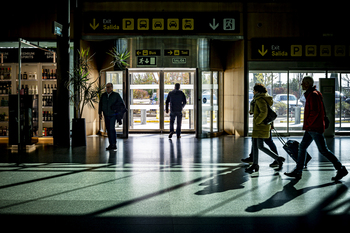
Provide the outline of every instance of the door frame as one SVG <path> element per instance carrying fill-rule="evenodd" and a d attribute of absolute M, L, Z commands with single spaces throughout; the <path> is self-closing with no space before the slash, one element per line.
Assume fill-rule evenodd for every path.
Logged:
<path fill-rule="evenodd" d="M 164 73 L 169 72 L 185 72 L 194 73 L 194 85 L 193 83 L 194 91 L 193 105 L 194 120 L 194 124 L 193 122 L 194 129 L 182 129 L 182 132 L 189 133 L 197 133 L 197 127 L 196 129 L 198 119 L 197 114 L 198 110 L 197 109 L 197 104 L 196 100 L 198 96 L 198 92 L 196 89 L 198 81 L 198 68 L 128 68 L 124 80 L 125 86 L 123 86 L 123 94 L 125 101 L 126 106 L 129 110 L 128 114 L 126 114 L 127 122 L 127 129 L 124 128 L 124 132 L 133 132 L 137 133 L 141 132 L 164 133 L 170 132 L 170 130 L 164 127 L 164 92 L 165 88 L 164 79 Z M 160 77 L 159 78 L 159 118 L 160 120 L 159 125 L 159 129 L 154 130 L 150 129 L 130 129 L 129 114 L 131 114 L 129 97 L 130 91 L 130 81 L 131 73 L 136 73 L 145 72 L 159 72 Z"/>

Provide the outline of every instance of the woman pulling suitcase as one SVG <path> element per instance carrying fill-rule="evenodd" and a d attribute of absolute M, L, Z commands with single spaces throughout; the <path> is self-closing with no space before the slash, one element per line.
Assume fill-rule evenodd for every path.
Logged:
<path fill-rule="evenodd" d="M 253 118 L 253 131 L 252 135 L 253 141 L 253 163 L 250 167 L 246 169 L 246 172 L 250 173 L 259 171 L 258 159 L 259 155 L 259 150 L 263 151 L 277 161 L 278 165 L 280 170 L 281 169 L 285 160 L 284 158 L 279 156 L 275 153 L 265 147 L 264 146 L 264 139 L 269 138 L 270 134 L 271 124 L 264 124 L 263 122 L 267 116 L 268 108 L 267 103 L 272 107 L 273 102 L 272 97 L 267 94 L 267 91 L 264 85 L 259 83 L 256 83 L 253 90 L 254 95 L 254 99 L 255 105 L 254 103 Z"/>

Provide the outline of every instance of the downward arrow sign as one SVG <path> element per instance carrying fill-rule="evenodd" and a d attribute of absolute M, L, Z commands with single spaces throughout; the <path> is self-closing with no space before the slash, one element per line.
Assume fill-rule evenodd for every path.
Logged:
<path fill-rule="evenodd" d="M 95 19 L 94 17 L 93 22 L 93 24 L 90 23 L 91 28 L 94 30 L 99 26 L 99 22 L 96 26 Z"/>
<path fill-rule="evenodd" d="M 209 23 L 210 27 L 214 30 L 219 26 L 219 22 L 217 25 L 215 22 L 215 18 L 213 18 L 213 24 Z"/>
<path fill-rule="evenodd" d="M 263 44 L 262 46 L 262 50 L 258 49 L 258 52 L 263 56 L 268 52 L 267 48 L 265 51 L 264 46 Z"/>

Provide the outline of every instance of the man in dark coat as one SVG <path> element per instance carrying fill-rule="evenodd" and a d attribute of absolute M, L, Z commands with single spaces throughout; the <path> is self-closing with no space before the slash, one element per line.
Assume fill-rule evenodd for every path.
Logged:
<path fill-rule="evenodd" d="M 175 89 L 168 94 L 166 101 L 166 113 L 169 113 L 169 109 L 168 106 L 170 102 L 170 130 L 169 139 L 171 138 L 174 133 L 174 126 L 175 118 L 177 118 L 177 128 L 176 130 L 177 138 L 181 138 L 181 129 L 182 115 L 182 111 L 186 104 L 186 97 L 184 93 L 180 90 L 180 85 L 181 84 L 177 83 L 175 85 Z"/>
<path fill-rule="evenodd" d="M 337 181 L 338 181 L 348 174 L 348 171 L 328 148 L 326 144 L 324 136 L 325 126 L 325 113 L 322 94 L 316 90 L 316 86 L 313 86 L 314 82 L 313 78 L 310 76 L 305 76 L 302 81 L 302 89 L 306 91 L 304 95 L 305 95 L 306 100 L 304 112 L 304 118 L 303 129 L 305 132 L 302 140 L 299 146 L 297 165 L 294 171 L 290 173 L 285 173 L 285 175 L 299 179 L 302 177 L 302 171 L 305 163 L 306 157 L 306 150 L 313 140 L 314 140 L 318 148 L 319 152 L 329 160 L 333 165 L 337 171 L 337 175 L 331 179 Z"/>
<path fill-rule="evenodd" d="M 100 119 L 102 119 L 102 112 L 104 117 L 106 129 L 108 134 L 109 144 L 109 146 L 105 149 L 110 150 L 117 149 L 116 142 L 117 137 L 115 127 L 115 125 L 118 115 L 117 109 L 120 109 L 119 105 L 120 106 L 124 106 L 124 110 L 125 109 L 125 105 L 123 100 L 122 99 L 119 94 L 113 91 L 113 85 L 112 83 L 108 83 L 107 85 L 106 83 L 106 92 L 102 94 L 100 99 L 99 106 L 99 111 Z"/>

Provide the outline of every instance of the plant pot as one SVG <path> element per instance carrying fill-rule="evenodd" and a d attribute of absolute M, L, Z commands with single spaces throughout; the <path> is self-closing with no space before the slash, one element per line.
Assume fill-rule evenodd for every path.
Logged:
<path fill-rule="evenodd" d="M 85 119 L 83 118 L 74 118 L 72 124 L 72 146 L 86 146 L 86 128 Z"/>

